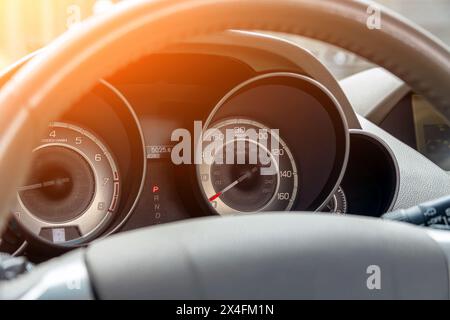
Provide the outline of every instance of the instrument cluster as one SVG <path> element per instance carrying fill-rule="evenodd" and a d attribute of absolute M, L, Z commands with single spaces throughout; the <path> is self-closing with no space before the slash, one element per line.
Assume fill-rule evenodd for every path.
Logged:
<path fill-rule="evenodd" d="M 347 165 L 349 148 L 349 132 L 346 120 L 339 104 L 325 87 L 308 76 L 286 72 L 241 75 L 241 80 L 235 79 L 223 88 L 212 89 L 209 83 L 186 84 L 178 69 L 176 84 L 172 79 L 147 79 L 143 81 L 133 81 L 122 75 L 117 76 L 127 82 L 102 82 L 62 117 L 49 124 L 48 129 L 33 153 L 31 170 L 27 181 L 18 190 L 16 203 L 11 210 L 14 216 L 10 229 L 17 230 L 28 243 L 30 252 L 37 249 L 69 250 L 114 233 L 196 217 L 212 215 L 220 216 L 291 211 L 320 211 L 344 214 L 347 209 L 346 195 L 340 185 Z"/>

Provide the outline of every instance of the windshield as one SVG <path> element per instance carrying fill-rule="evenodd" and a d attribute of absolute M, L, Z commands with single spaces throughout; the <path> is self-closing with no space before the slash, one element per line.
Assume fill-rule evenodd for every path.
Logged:
<path fill-rule="evenodd" d="M 29 53 L 46 45 L 57 36 L 87 17 L 107 11 L 120 0 L 0 0 L 0 68 L 4 67 Z M 427 29 L 448 44 L 450 44 L 450 23 L 447 16 L 450 11 L 450 0 L 378 0 L 376 1 L 395 10 Z M 339 79 L 370 67 L 371 65 L 346 52 L 321 43 L 304 39 L 295 38 L 294 40 L 310 50 L 326 64 Z"/>

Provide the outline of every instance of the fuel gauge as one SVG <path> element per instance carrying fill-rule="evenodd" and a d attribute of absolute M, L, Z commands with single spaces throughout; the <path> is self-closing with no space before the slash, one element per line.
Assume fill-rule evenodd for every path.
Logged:
<path fill-rule="evenodd" d="M 324 212 L 326 212 L 343 215 L 344 214 L 348 213 L 348 205 L 346 196 L 344 191 L 342 187 L 339 187 L 339 188 L 334 195 L 331 200 L 324 209 Z"/>

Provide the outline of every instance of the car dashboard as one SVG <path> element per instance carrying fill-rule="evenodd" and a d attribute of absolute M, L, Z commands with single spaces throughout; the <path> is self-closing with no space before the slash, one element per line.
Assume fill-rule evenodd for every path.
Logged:
<path fill-rule="evenodd" d="M 450 147 L 450 128 L 443 118 L 434 111 L 429 103 L 422 97 L 413 93 L 409 93 L 395 105 L 386 117 L 381 123 L 381 127 L 394 135 L 406 144 L 415 149 L 445 171 L 450 171 L 450 155 L 449 151 Z"/>
<path fill-rule="evenodd" d="M 309 52 L 291 42 L 272 36 L 255 33 L 231 31 L 222 35 L 217 35 L 180 44 L 139 60 L 108 79 L 100 80 L 97 86 L 61 117 L 50 123 L 47 132 L 33 153 L 33 163 L 29 179 L 18 191 L 18 198 L 11 211 L 13 217 L 0 245 L 1 251 L 26 255 L 34 262 L 43 261 L 111 234 L 199 217 L 271 212 L 327 212 L 331 214 L 351 214 L 378 217 L 392 209 L 414 204 L 415 199 L 409 199 L 403 195 L 418 192 L 427 198 L 436 191 L 423 192 L 419 185 L 413 186 L 407 181 L 425 179 L 422 172 L 420 178 L 404 166 L 402 156 L 409 156 L 413 151 L 398 143 L 397 138 L 426 155 L 444 169 L 449 170 L 448 128 L 435 117 L 424 112 L 424 102 L 412 94 L 404 98 L 411 100 L 410 117 L 415 125 L 402 128 L 396 125 L 403 99 L 378 128 L 356 114 L 338 83 L 326 68 Z M 267 163 L 256 161 L 238 167 L 219 163 L 216 158 L 208 164 L 202 162 L 205 151 L 204 142 L 220 140 L 224 158 L 228 153 L 228 132 L 234 147 L 241 142 L 245 150 L 262 146 L 262 140 L 269 142 Z M 448 188 L 448 181 L 428 159 L 419 158 L 436 177 Z M 249 130 L 257 135 L 252 141 L 246 134 Z M 240 153 L 232 155 L 239 160 Z M 275 163 L 275 172 L 269 172 Z M 266 170 L 270 173 L 256 175 Z"/>

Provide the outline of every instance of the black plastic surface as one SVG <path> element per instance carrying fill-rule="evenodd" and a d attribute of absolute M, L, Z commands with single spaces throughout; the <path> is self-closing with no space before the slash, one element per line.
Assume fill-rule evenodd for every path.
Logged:
<path fill-rule="evenodd" d="M 449 299 L 447 259 L 443 251 L 422 229 L 402 224 L 369 219 L 299 214 L 271 214 L 226 218 L 208 218 L 162 226 L 112 237 L 91 246 L 87 251 L 87 264 L 95 291 L 100 299 L 313 299 Z M 373 269 L 379 271 L 379 285 L 372 286 Z"/>

